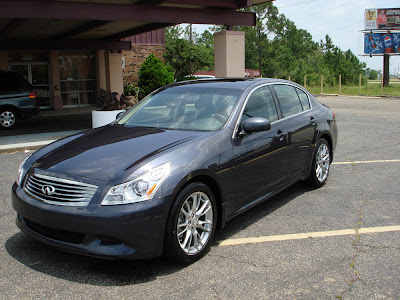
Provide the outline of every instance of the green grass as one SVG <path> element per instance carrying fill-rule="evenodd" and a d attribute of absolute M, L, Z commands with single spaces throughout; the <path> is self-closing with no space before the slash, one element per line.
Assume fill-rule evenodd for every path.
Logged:
<path fill-rule="evenodd" d="M 370 82 L 366 85 L 361 86 L 361 95 L 372 96 L 377 96 L 382 95 L 381 87 L 380 82 Z M 383 95 L 400 96 L 400 84 L 392 84 L 387 87 L 383 87 Z M 359 85 L 342 85 L 341 94 L 346 95 L 359 95 Z M 323 86 L 323 93 L 328 94 L 339 94 L 339 86 Z M 316 86 L 307 86 L 307 90 L 314 94 L 320 94 L 321 90 L 320 85 Z"/>

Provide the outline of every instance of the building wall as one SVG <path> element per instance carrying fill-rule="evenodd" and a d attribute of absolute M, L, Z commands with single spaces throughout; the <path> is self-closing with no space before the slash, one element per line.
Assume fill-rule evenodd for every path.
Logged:
<path fill-rule="evenodd" d="M 123 76 L 124 84 L 129 83 L 133 83 L 138 80 L 139 72 L 140 68 L 142 64 L 149 55 L 153 53 L 156 57 L 160 59 L 165 63 L 165 60 L 163 56 L 165 52 L 165 45 L 160 44 L 158 45 L 132 45 L 132 50 L 127 51 L 123 50 L 122 53 L 125 65 L 125 68 L 123 68 Z"/>
<path fill-rule="evenodd" d="M 144 33 L 124 38 L 123 41 L 129 41 L 133 44 L 142 45 L 158 45 L 165 44 L 165 28 L 161 28 L 163 29 L 160 29 Z"/>

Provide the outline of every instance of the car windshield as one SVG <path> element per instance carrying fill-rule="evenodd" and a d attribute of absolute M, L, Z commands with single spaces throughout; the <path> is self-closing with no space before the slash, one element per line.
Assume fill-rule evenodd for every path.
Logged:
<path fill-rule="evenodd" d="M 171 87 L 150 95 L 141 101 L 116 123 L 128 127 L 154 127 L 164 129 L 201 131 L 215 131 L 220 129 L 224 126 L 230 115 L 237 100 L 241 93 L 241 89 L 232 89 L 215 87 L 211 87 L 208 84 L 203 86 L 179 86 Z"/>

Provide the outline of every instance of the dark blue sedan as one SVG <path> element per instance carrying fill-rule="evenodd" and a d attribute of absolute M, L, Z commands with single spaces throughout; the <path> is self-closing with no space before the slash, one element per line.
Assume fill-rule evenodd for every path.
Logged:
<path fill-rule="evenodd" d="M 99 257 L 126 259 L 156 257 L 164 253 L 176 262 L 189 263 L 201 258 L 209 248 L 217 227 L 223 227 L 225 222 L 281 191 L 299 180 L 315 187 L 323 186 L 327 180 L 337 140 L 337 128 L 334 113 L 327 107 L 321 104 L 301 86 L 288 81 L 268 79 L 211 79 L 175 83 L 155 91 L 111 124 L 59 140 L 37 151 L 21 163 L 17 180 L 12 189 L 13 206 L 17 213 L 17 225 L 23 232 L 47 244 L 72 252 Z"/>

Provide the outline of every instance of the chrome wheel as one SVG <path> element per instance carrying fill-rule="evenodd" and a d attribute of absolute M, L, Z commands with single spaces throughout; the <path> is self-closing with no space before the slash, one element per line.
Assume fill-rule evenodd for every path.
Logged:
<path fill-rule="evenodd" d="M 213 226 L 213 207 L 210 198 L 203 192 L 194 192 L 184 201 L 179 212 L 177 226 L 177 237 L 180 247 L 186 254 L 193 255 L 197 254 L 205 247 L 210 237 Z"/>
<path fill-rule="evenodd" d="M 322 143 L 319 147 L 316 156 L 315 169 L 315 173 L 317 178 L 320 182 L 324 182 L 326 179 L 328 175 L 330 163 L 330 156 L 329 149 L 326 143 Z"/>
<path fill-rule="evenodd" d="M 16 118 L 13 112 L 9 111 L 2 111 L 0 115 L 0 124 L 4 127 L 10 127 L 14 125 L 16 120 Z"/>

